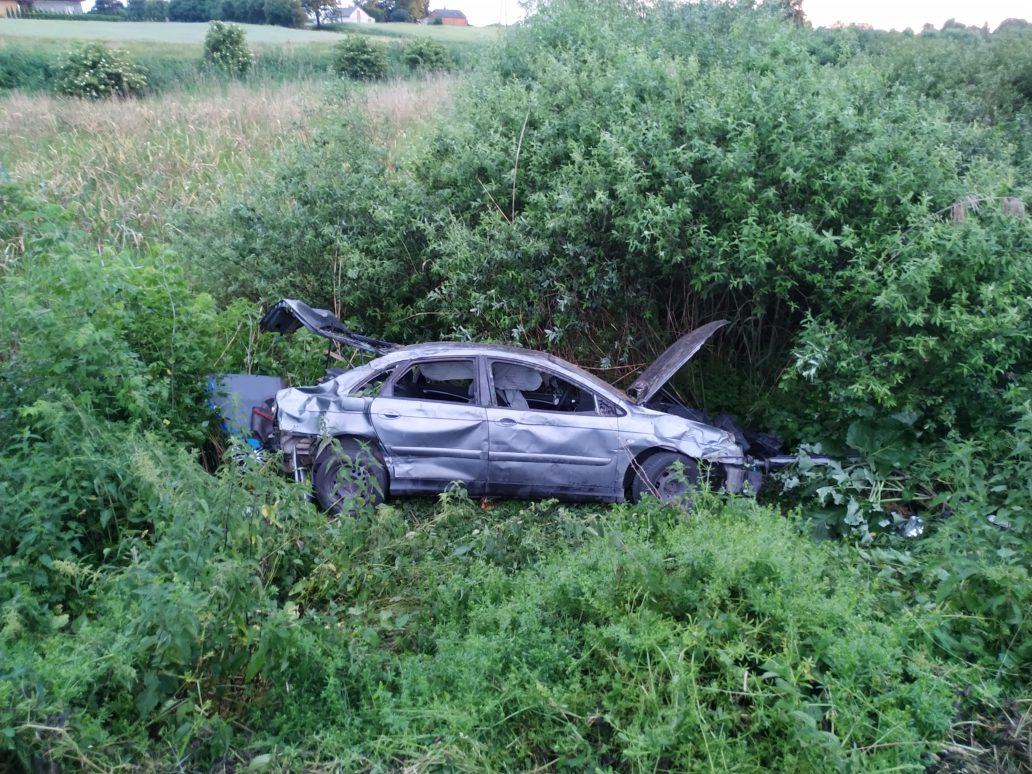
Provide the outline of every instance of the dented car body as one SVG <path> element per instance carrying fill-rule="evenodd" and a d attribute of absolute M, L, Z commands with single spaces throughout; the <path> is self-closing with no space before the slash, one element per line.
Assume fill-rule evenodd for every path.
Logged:
<path fill-rule="evenodd" d="M 360 491 L 354 480 L 377 491 L 373 499 L 396 494 L 432 494 L 460 481 L 472 495 L 612 501 L 635 500 L 648 491 L 667 499 L 683 495 L 702 475 L 730 491 L 741 491 L 748 477 L 753 489 L 759 487 L 759 475 L 747 476 L 752 462 L 733 433 L 673 412 L 665 383 L 727 321 L 715 321 L 684 336 L 643 373 L 626 394 L 579 367 L 546 353 L 501 345 L 443 342 L 401 346 L 354 334 L 329 313 L 291 299 L 277 303 L 262 319 L 262 329 L 287 334 L 304 327 L 335 342 L 379 355 L 358 368 L 328 370 L 326 379 L 315 386 L 279 389 L 271 406 L 272 423 L 257 423 L 261 444 L 282 451 L 286 469 L 300 479 L 312 475 L 320 504 L 331 510 L 340 510 L 342 500 Z"/>

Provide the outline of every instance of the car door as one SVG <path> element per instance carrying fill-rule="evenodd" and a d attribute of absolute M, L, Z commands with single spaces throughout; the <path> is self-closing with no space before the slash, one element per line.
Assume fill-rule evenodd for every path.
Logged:
<path fill-rule="evenodd" d="M 487 485 L 488 437 L 486 414 L 478 395 L 476 357 L 418 359 L 398 367 L 389 382 L 371 404 L 371 420 L 382 446 L 391 478 L 390 487 L 393 493 L 443 491 L 451 482 L 458 481 L 466 485 L 471 494 L 481 494 Z"/>
<path fill-rule="evenodd" d="M 619 411 L 614 405 L 570 377 L 537 365 L 501 359 L 488 360 L 487 375 L 489 393 L 486 397 L 490 447 L 488 473 L 489 493 L 520 497 L 563 496 L 583 498 L 617 499 L 621 486 L 617 463 L 621 450 L 617 415 Z"/>

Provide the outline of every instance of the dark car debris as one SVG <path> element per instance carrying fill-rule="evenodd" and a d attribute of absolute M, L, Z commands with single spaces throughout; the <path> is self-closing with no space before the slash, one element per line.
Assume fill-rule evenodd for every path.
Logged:
<path fill-rule="evenodd" d="M 474 496 L 635 502 L 648 492 L 666 501 L 686 500 L 704 475 L 711 486 L 735 493 L 757 493 L 767 470 L 795 462 L 795 455 L 778 455 L 780 441 L 772 435 L 746 433 L 728 416 L 713 418 L 683 404 L 667 386 L 670 379 L 728 320 L 713 321 L 681 337 L 646 369 L 625 393 L 579 367 L 544 352 L 492 344 L 441 342 L 403 346 L 356 334 L 325 309 L 315 309 L 298 300 L 284 299 L 271 307 L 259 323 L 262 331 L 288 335 L 303 327 L 333 342 L 378 356 L 356 368 L 331 368 L 315 386 L 287 387 L 276 377 L 235 374 L 216 377 L 214 402 L 230 432 L 245 436 L 256 451 L 281 452 L 285 471 L 300 481 L 311 479 L 318 503 L 329 512 L 347 511 L 356 496 L 377 502 L 391 495 L 440 493 L 458 481 Z"/>

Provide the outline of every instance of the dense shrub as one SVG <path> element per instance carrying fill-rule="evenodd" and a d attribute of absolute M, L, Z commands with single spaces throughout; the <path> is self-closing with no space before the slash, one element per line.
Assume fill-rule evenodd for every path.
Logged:
<path fill-rule="evenodd" d="M 381 79 L 386 75 L 388 60 L 385 46 L 358 35 L 349 35 L 336 45 L 333 66 L 335 72 L 342 77 L 359 80 L 374 80 Z"/>
<path fill-rule="evenodd" d="M 29 47 L 11 43 L 0 47 L 0 89 L 18 89 L 28 91 L 50 90 L 54 78 L 55 59 L 36 47 Z"/>
<path fill-rule="evenodd" d="M 124 98 L 142 95 L 147 85 L 146 73 L 134 62 L 125 51 L 110 49 L 102 43 L 88 43 L 69 53 L 58 67 L 55 90 L 60 94 L 91 99 L 118 97 Z"/>
<path fill-rule="evenodd" d="M 204 42 L 204 61 L 235 76 L 240 76 L 247 72 L 254 60 L 254 55 L 248 46 L 245 31 L 237 25 L 216 21 L 211 21 Z"/>
<path fill-rule="evenodd" d="M 813 32 L 786 24 L 779 13 L 747 12 L 720 4 L 660 4 L 646 13 L 614 0 L 603 14 L 595 5 L 571 0 L 547 5 L 527 24 L 508 35 L 460 94 L 453 114 L 385 175 L 359 164 L 355 183 L 342 182 L 342 156 L 325 145 L 303 149 L 272 184 L 277 193 L 258 190 L 230 231 L 248 255 L 229 253 L 231 263 L 252 267 L 254 254 L 276 254 L 278 278 L 260 271 L 246 278 L 251 287 L 277 285 L 288 274 L 302 287 L 330 288 L 328 255 L 336 255 L 352 278 L 336 300 L 355 315 L 383 319 L 369 307 L 403 310 L 411 339 L 440 335 L 488 337 L 557 350 L 586 364 L 624 375 L 701 321 L 724 317 L 734 322 L 681 380 L 689 401 L 750 417 L 793 438 L 843 437 L 850 423 L 865 417 L 912 411 L 917 431 L 930 438 L 951 428 L 968 435 L 997 425 L 1008 415 L 1007 373 L 1024 382 L 1032 350 L 1027 300 L 1032 290 L 1028 221 L 1001 216 L 998 196 L 1032 196 L 1014 185 L 1024 163 L 998 133 L 958 116 L 951 105 L 915 84 L 891 78 L 869 57 L 847 55 L 859 44 L 844 31 L 844 54 L 819 59 Z M 990 200 L 961 225 L 946 218 L 951 203 L 973 193 Z M 264 203 L 291 200 L 299 207 L 277 211 Z M 287 251 L 278 246 L 284 233 L 296 234 Z"/>
<path fill-rule="evenodd" d="M 405 45 L 403 59 L 410 70 L 431 72 L 448 70 L 454 67 L 454 62 L 447 48 L 443 45 L 428 38 L 415 38 Z"/>
<path fill-rule="evenodd" d="M 692 768 L 702 764 L 706 750 L 740 771 L 841 771 L 911 765 L 940 744 L 951 715 L 952 691 L 922 635 L 935 616 L 883 621 L 877 595 L 834 547 L 813 545 L 782 519 L 751 504 L 702 496 L 690 523 L 677 511 L 650 504 L 605 513 L 544 503 L 500 505 L 491 516 L 457 490 L 442 497 L 432 514 L 405 513 L 406 503 L 329 523 L 306 499 L 305 492 L 247 453 L 214 477 L 203 472 L 188 447 L 203 431 L 205 371 L 229 346 L 237 321 L 219 319 L 208 296 L 192 294 L 171 257 L 159 252 L 137 255 L 86 250 L 68 212 L 6 185 L 0 195 L 0 344 L 6 356 L 0 399 L 0 618 L 5 657 L 0 714 L 0 756 L 109 770 L 127 761 L 210 769 L 229 757 L 250 760 L 290 738 L 278 766 L 300 770 L 330 758 L 346 768 L 391 766 L 406 757 L 444 752 L 458 768 L 530 768 L 561 759 L 571 767 Z"/>

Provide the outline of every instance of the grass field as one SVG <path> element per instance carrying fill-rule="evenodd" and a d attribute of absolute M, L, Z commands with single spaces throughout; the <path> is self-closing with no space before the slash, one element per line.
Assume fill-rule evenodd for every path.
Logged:
<path fill-rule="evenodd" d="M 56 20 L 17 19 L 0 19 L 0 38 L 52 40 L 100 40 L 119 43 L 140 42 L 154 42 L 178 44 L 201 44 L 208 29 L 207 23 L 119 22 L 83 22 Z M 291 29 L 276 26 L 241 24 L 251 44 L 320 43 L 332 43 L 338 39 L 338 32 Z"/>
<path fill-rule="evenodd" d="M 95 237 L 119 244 L 137 244 L 146 239 L 167 236 L 176 213 L 207 210 L 220 202 L 237 180 L 269 160 L 285 143 L 306 141 L 305 116 L 319 99 L 320 86 L 296 84 L 259 89 L 238 84 L 214 94 L 179 93 L 143 100 L 92 102 L 16 93 L 0 101 L 0 132 L 6 140 L 0 148 L 0 169 L 14 179 L 45 187 L 57 201 L 76 203 L 84 225 Z"/>
<path fill-rule="evenodd" d="M 99 40 L 118 43 L 155 42 L 170 44 L 201 44 L 207 31 L 207 23 L 141 22 L 77 22 L 73 20 L 0 19 L 0 39 L 69 40 Z M 494 41 L 504 31 L 501 27 L 463 28 L 435 25 L 403 24 L 355 25 L 354 31 L 371 36 L 402 39 L 423 36 L 447 43 L 474 43 Z M 339 39 L 341 33 L 329 30 L 305 30 L 266 25 L 242 25 L 251 44 L 332 43 Z"/>
<path fill-rule="evenodd" d="M 207 213 L 237 191 L 241 182 L 255 175 L 292 145 L 307 142 L 320 105 L 324 102 L 324 83 L 294 83 L 278 85 L 242 84 L 199 92 L 168 93 L 144 100 L 94 102 L 18 93 L 0 98 L 0 181 L 7 177 L 47 190 L 54 200 L 77 205 L 82 226 L 98 240 L 121 245 L 137 245 L 155 240 L 174 242 L 178 222 Z M 362 89 L 361 108 L 398 130 L 398 136 L 383 136 L 385 147 L 392 149 L 407 128 L 449 101 L 455 79 L 444 76 L 435 79 L 392 82 Z"/>

